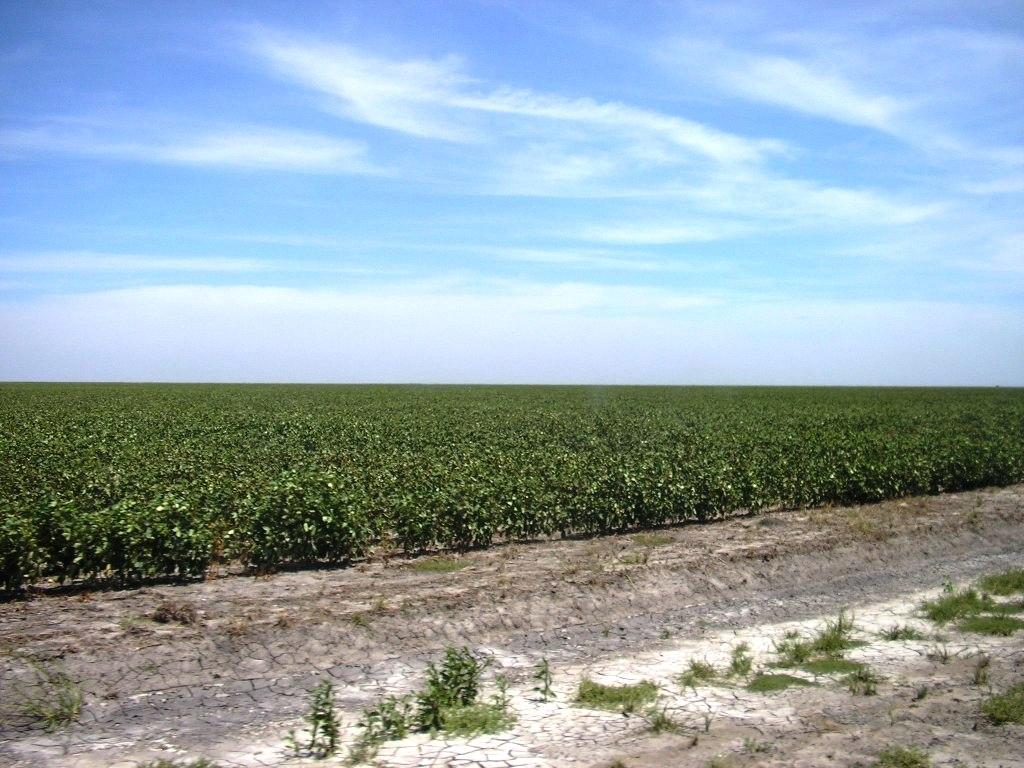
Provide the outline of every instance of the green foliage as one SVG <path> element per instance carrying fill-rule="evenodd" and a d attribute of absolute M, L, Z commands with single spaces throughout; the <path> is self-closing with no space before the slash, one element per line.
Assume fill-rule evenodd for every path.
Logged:
<path fill-rule="evenodd" d="M 751 673 L 753 665 L 753 659 L 749 652 L 749 645 L 744 642 L 738 644 L 732 649 L 728 673 L 732 676 L 745 676 Z"/>
<path fill-rule="evenodd" d="M 1016 568 L 999 573 L 988 575 L 979 580 L 978 587 L 985 592 L 996 595 L 1005 596 L 1024 591 L 1024 569 Z"/>
<path fill-rule="evenodd" d="M 686 671 L 681 674 L 677 679 L 680 684 L 685 687 L 696 688 L 698 684 L 710 682 L 716 678 L 718 673 L 714 666 L 705 661 L 691 660 Z"/>
<path fill-rule="evenodd" d="M 1013 686 L 1004 693 L 990 697 L 982 703 L 982 712 L 990 719 L 997 724 L 1013 723 L 1024 724 L 1024 683 L 1020 683 Z"/>
<path fill-rule="evenodd" d="M 736 511 L 851 503 L 1024 481 L 1024 391 L 1011 389 L 461 387 L 3 384 L 0 391 L 0 586 L 9 592 L 43 575 L 60 578 L 200 576 L 213 560 L 237 558 L 265 570 L 288 564 L 348 562 L 375 546 L 399 547 L 411 554 L 433 549 L 463 550 L 504 541 L 554 535 L 589 535 L 719 519 Z M 651 547 L 663 533 L 636 542 Z"/>
<path fill-rule="evenodd" d="M 467 705 L 457 705 L 446 709 L 443 714 L 442 729 L 447 733 L 460 736 L 470 736 L 487 733 L 496 733 L 508 729 L 515 722 L 505 707 L 493 702 Z"/>
<path fill-rule="evenodd" d="M 1024 621 L 1015 617 L 982 615 L 980 616 L 971 616 L 963 619 L 957 624 L 957 628 L 965 632 L 1002 636 L 1010 636 L 1024 627 Z"/>
<path fill-rule="evenodd" d="M 305 718 L 309 726 L 308 739 L 304 744 L 299 741 L 294 732 L 289 733 L 288 741 L 296 756 L 304 756 L 316 759 L 323 759 L 334 755 L 338 750 L 340 734 L 340 722 L 335 711 L 333 688 L 331 682 L 325 680 L 312 691 L 310 711 Z"/>
<path fill-rule="evenodd" d="M 22 709 L 26 714 L 42 723 L 48 731 L 75 722 L 80 715 L 84 700 L 80 686 L 60 668 L 32 660 L 26 660 L 35 673 L 34 689 L 23 697 Z"/>
<path fill-rule="evenodd" d="M 926 635 L 912 626 L 895 624 L 880 631 L 879 636 L 883 639 L 889 641 L 922 640 L 926 640 Z"/>
<path fill-rule="evenodd" d="M 826 657 L 801 664 L 801 669 L 816 675 L 830 675 L 854 672 L 861 668 L 862 664 L 839 657 Z"/>
<path fill-rule="evenodd" d="M 653 733 L 657 734 L 666 733 L 681 733 L 684 729 L 683 725 L 668 714 L 667 705 L 660 708 L 655 706 L 648 709 L 644 717 L 648 724 L 648 730 Z"/>
<path fill-rule="evenodd" d="M 550 669 L 549 661 L 543 657 L 532 677 L 538 684 L 532 689 L 537 693 L 542 701 L 546 702 L 552 700 L 555 696 L 551 686 L 553 679 Z"/>
<path fill-rule="evenodd" d="M 0 585 L 6 591 L 14 591 L 36 579 L 43 570 L 43 556 L 37 540 L 34 522 L 31 518 L 18 516 L 11 509 L 11 505 L 0 502 L 0 545 Z"/>
<path fill-rule="evenodd" d="M 877 694 L 877 686 L 883 679 L 866 665 L 860 665 L 857 669 L 846 676 L 845 681 L 851 693 L 858 695 L 871 696 Z"/>
<path fill-rule="evenodd" d="M 424 689 L 416 694 L 417 711 L 415 716 L 417 728 L 422 731 L 435 731 L 443 729 L 446 710 L 458 707 L 467 707 L 476 703 L 480 685 L 480 677 L 487 664 L 483 659 L 477 657 L 467 648 L 458 649 L 450 647 L 446 651 L 440 668 L 431 662 L 427 667 L 427 675 Z"/>
<path fill-rule="evenodd" d="M 940 624 L 944 624 L 954 620 L 979 614 L 995 607 L 995 603 L 988 595 L 980 594 L 974 589 L 966 589 L 961 591 L 945 590 L 937 599 L 926 601 L 921 605 L 921 610 L 926 617 L 932 621 Z"/>
<path fill-rule="evenodd" d="M 774 693 L 792 687 L 808 687 L 816 684 L 803 678 L 787 674 L 757 674 L 747 685 L 747 690 L 757 693 Z"/>
<path fill-rule="evenodd" d="M 657 697 L 657 686 L 649 680 L 630 685 L 613 686 L 601 684 L 585 678 L 580 684 L 576 698 L 576 703 L 587 707 L 617 711 L 627 714 L 637 712 L 642 705 L 652 703 Z"/>
<path fill-rule="evenodd" d="M 412 727 L 412 701 L 410 696 L 399 697 L 395 696 L 389 696 L 371 707 L 364 710 L 358 724 L 363 732 L 362 739 L 368 743 L 377 744 L 384 741 L 402 739 L 408 735 Z"/>
<path fill-rule="evenodd" d="M 882 750 L 873 768 L 928 768 L 931 764 L 928 754 L 916 747 L 893 746 Z"/>
<path fill-rule="evenodd" d="M 451 573 L 462 569 L 472 564 L 469 560 L 459 558 L 443 557 L 431 557 L 416 561 L 411 566 L 414 570 L 427 573 Z"/>
<path fill-rule="evenodd" d="M 847 616 L 846 612 L 841 610 L 836 620 L 826 621 L 824 627 L 820 629 L 810 643 L 810 649 L 813 654 L 820 654 L 830 657 L 839 657 L 847 650 L 865 644 L 851 638 L 855 628 L 852 617 Z"/>

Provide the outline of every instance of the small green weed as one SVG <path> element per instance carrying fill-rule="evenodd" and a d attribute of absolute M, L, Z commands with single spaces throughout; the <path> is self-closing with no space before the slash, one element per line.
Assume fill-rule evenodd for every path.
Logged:
<path fill-rule="evenodd" d="M 370 708 L 364 709 L 362 716 L 358 724 L 363 730 L 362 741 L 375 744 L 385 741 L 405 738 L 410 733 L 412 722 L 412 703 L 411 696 L 389 696 Z"/>
<path fill-rule="evenodd" d="M 997 724 L 1013 723 L 1024 724 L 1024 683 L 1018 683 L 1002 694 L 993 696 L 984 701 L 981 708 L 983 713 L 990 719 Z"/>
<path fill-rule="evenodd" d="M 1024 628 L 1024 620 L 1007 616 L 978 615 L 965 618 L 958 622 L 957 626 L 960 631 L 1000 636 L 1011 636 L 1018 630 Z"/>
<path fill-rule="evenodd" d="M 930 759 L 926 753 L 915 747 L 892 746 L 882 751 L 879 755 L 877 762 L 874 764 L 875 768 L 930 768 Z"/>
<path fill-rule="evenodd" d="M 1005 596 L 1024 591 L 1024 569 L 1010 569 L 1000 573 L 988 575 L 979 580 L 978 585 L 984 591 L 996 595 Z"/>
<path fill-rule="evenodd" d="M 994 607 L 994 601 L 987 595 L 980 594 L 975 590 L 969 589 L 958 591 L 944 591 L 942 595 L 934 600 L 926 601 L 921 605 L 922 612 L 928 619 L 936 623 L 943 624 L 962 618 L 975 615 L 990 610 Z"/>
<path fill-rule="evenodd" d="M 973 673 L 973 684 L 979 686 L 988 684 L 989 678 L 989 669 L 991 665 L 991 657 L 985 654 L 980 654 L 976 661 Z"/>
<path fill-rule="evenodd" d="M 649 681 L 643 681 L 632 685 L 612 686 L 601 684 L 585 678 L 580 684 L 575 701 L 579 704 L 593 708 L 620 711 L 626 714 L 635 713 L 642 705 L 652 703 L 657 697 L 657 686 Z"/>
<path fill-rule="evenodd" d="M 485 660 L 477 657 L 467 648 L 458 649 L 450 647 L 445 649 L 445 655 L 440 668 L 432 663 L 428 664 L 425 688 L 416 694 L 417 710 L 415 721 L 420 731 L 436 731 L 444 728 L 445 710 L 455 707 L 468 707 L 476 702 L 480 684 L 480 677 L 487 664 Z"/>
<path fill-rule="evenodd" d="M 41 722 L 48 731 L 75 722 L 80 715 L 84 699 L 79 685 L 66 674 L 62 669 L 50 667 L 34 660 L 27 660 L 36 676 L 34 693 L 25 696 L 22 705 L 23 712 Z"/>
<path fill-rule="evenodd" d="M 800 677 L 787 674 L 759 674 L 752 679 L 746 687 L 748 691 L 759 693 L 772 693 L 792 687 L 813 687 L 815 683 Z"/>
<path fill-rule="evenodd" d="M 552 700 L 555 696 L 551 686 L 553 680 L 548 660 L 543 657 L 532 677 L 538 683 L 533 689 L 540 697 L 541 701 L 546 702 Z"/>
<path fill-rule="evenodd" d="M 776 666 L 785 667 L 794 667 L 809 661 L 815 653 L 810 644 L 797 630 L 789 630 L 784 635 L 782 640 L 775 643 L 775 650 L 780 659 Z"/>
<path fill-rule="evenodd" d="M 895 624 L 879 632 L 879 636 L 883 639 L 889 641 L 926 640 L 926 635 L 912 626 Z"/>
<path fill-rule="evenodd" d="M 648 709 L 644 717 L 648 724 L 648 730 L 653 733 L 657 734 L 666 733 L 681 733 L 684 729 L 683 725 L 670 716 L 667 711 L 667 706 L 660 708 L 652 707 Z"/>
<path fill-rule="evenodd" d="M 445 732 L 459 736 L 471 736 L 481 734 L 491 734 L 500 732 L 509 728 L 515 721 L 508 712 L 507 708 L 496 703 L 476 703 L 468 705 L 458 705 L 448 708 L 443 712 L 442 723 L 442 728 Z"/>
<path fill-rule="evenodd" d="M 852 617 L 848 617 L 844 611 L 840 611 L 836 621 L 829 620 L 811 641 L 811 650 L 815 653 L 831 656 L 841 656 L 845 650 L 864 645 L 863 641 L 853 641 L 852 634 L 855 628 Z"/>
<path fill-rule="evenodd" d="M 463 558 L 447 557 L 431 557 L 418 560 L 411 565 L 412 569 L 420 572 L 429 573 L 449 573 L 458 571 L 471 565 L 471 561 Z"/>
<path fill-rule="evenodd" d="M 737 676 L 744 677 L 750 674 L 753 666 L 753 659 L 749 652 L 749 646 L 745 641 L 732 648 L 729 670 L 730 676 Z"/>
<path fill-rule="evenodd" d="M 696 688 L 698 684 L 706 683 L 714 680 L 718 674 L 714 666 L 705 661 L 690 660 L 688 669 L 677 678 L 679 684 L 685 687 Z"/>
<path fill-rule="evenodd" d="M 337 752 L 340 733 L 340 722 L 335 711 L 333 688 L 331 682 L 325 680 L 313 689 L 309 713 L 305 718 L 309 726 L 309 741 L 304 745 L 299 742 L 294 731 L 290 731 L 287 740 L 296 757 L 311 757 L 315 759 L 322 759 L 332 756 Z"/>
<path fill-rule="evenodd" d="M 883 679 L 866 665 L 862 665 L 860 668 L 846 676 L 845 681 L 851 693 L 855 695 L 872 696 L 877 693 L 877 686 Z"/>
<path fill-rule="evenodd" d="M 859 663 L 842 658 L 833 658 L 827 657 L 802 664 L 799 668 L 816 675 L 829 675 L 855 672 L 863 666 Z"/>
<path fill-rule="evenodd" d="M 762 754 L 770 752 L 774 747 L 773 743 L 759 741 L 748 737 L 744 739 L 742 749 L 746 754 Z"/>

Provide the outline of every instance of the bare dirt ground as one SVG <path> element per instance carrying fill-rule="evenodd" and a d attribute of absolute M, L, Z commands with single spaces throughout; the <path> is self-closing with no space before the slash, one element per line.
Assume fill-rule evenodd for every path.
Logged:
<path fill-rule="evenodd" d="M 354 740 L 359 711 L 384 695 L 412 691 L 446 646 L 467 646 L 494 659 L 485 679 L 507 673 L 516 725 L 504 733 L 467 739 L 418 735 L 383 745 L 374 760 L 382 766 L 525 766 L 708 766 L 871 765 L 887 745 L 918 746 L 930 754 L 933 766 L 1024 766 L 1024 725 L 992 725 L 979 713 L 980 700 L 1024 679 L 1024 631 L 1007 638 L 968 634 L 929 624 L 914 613 L 922 598 L 937 593 L 945 578 L 963 584 L 983 574 L 1024 565 L 1024 485 L 854 507 L 781 512 L 635 535 L 509 545 L 461 556 L 455 572 L 429 572 L 421 560 L 376 560 L 345 569 L 283 573 L 262 577 L 228 575 L 201 583 L 64 594 L 52 592 L 0 606 L 0 766 L 132 766 L 151 760 L 208 758 L 223 766 L 296 765 L 283 741 L 308 708 L 308 691 L 324 678 L 334 681 L 346 744 Z M 766 694 L 747 691 L 742 679 L 690 689 L 675 680 L 693 658 L 723 667 L 736 643 L 749 642 L 756 670 L 773 660 L 773 644 L 789 629 L 808 631 L 843 608 L 853 611 L 860 645 L 847 658 L 867 663 L 882 676 L 876 696 L 854 696 L 835 675 L 809 677 L 815 685 Z M 602 682 L 656 682 L 660 707 L 683 727 L 680 733 L 654 735 L 643 716 L 587 709 L 572 703 L 579 682 L 585 675 Z M 22 711 L 39 668 L 64 674 L 78 684 L 86 702 L 78 722 L 49 732 Z M 537 702 L 530 676 L 542 657 L 551 662 L 556 700 Z M 876 631 L 897 622 L 919 628 L 925 640 L 884 641 Z M 987 682 L 974 684 L 980 652 L 991 658 Z M 178 605 L 178 615 L 153 618 L 168 600 Z M 346 751 L 320 765 L 344 764 Z"/>

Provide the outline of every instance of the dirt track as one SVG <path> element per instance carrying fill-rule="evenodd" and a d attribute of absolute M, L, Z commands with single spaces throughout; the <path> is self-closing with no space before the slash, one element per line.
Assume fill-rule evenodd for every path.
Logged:
<path fill-rule="evenodd" d="M 447 645 L 465 645 L 494 655 L 494 670 L 509 674 L 519 725 L 504 735 L 446 742 L 419 737 L 380 750 L 383 765 L 603 765 L 619 757 L 628 765 L 706 765 L 715 755 L 734 765 L 848 765 L 868 761 L 890 742 L 927 747 L 936 765 L 1024 765 L 1024 726 L 989 726 L 978 717 L 978 702 L 988 691 L 971 684 L 972 656 L 981 648 L 992 657 L 991 684 L 997 690 L 1024 679 L 1024 634 L 1005 639 L 948 633 L 949 662 L 931 660 L 937 642 L 884 643 L 868 631 L 888 623 L 913 623 L 913 608 L 924 590 L 936 591 L 945 577 L 961 583 L 984 573 L 1024 564 L 1024 485 L 858 507 L 779 513 L 659 531 L 654 535 L 510 545 L 464 556 L 468 566 L 454 573 L 423 573 L 415 560 L 374 561 L 348 569 L 285 573 L 267 577 L 228 576 L 198 584 L 39 597 L 0 605 L 0 643 L 5 651 L 0 702 L 0 765 L 127 766 L 160 757 L 209 757 L 224 765 L 276 765 L 285 762 L 283 738 L 307 707 L 307 691 L 325 676 L 335 680 L 347 724 L 354 723 L 359 710 L 384 694 L 416 688 L 423 668 Z M 721 660 L 738 640 L 750 641 L 760 665 L 768 658 L 772 639 L 791 626 L 811 626 L 843 607 L 854 609 L 866 646 L 850 654 L 883 670 L 886 680 L 875 697 L 854 697 L 832 682 L 766 696 L 722 686 L 691 691 L 672 682 L 690 657 Z M 626 682 L 655 677 L 672 712 L 686 727 L 684 734 L 651 736 L 641 718 L 582 710 L 569 702 L 583 674 Z M 48 734 L 18 712 L 18 701 L 30 676 L 24 653 L 67 672 L 85 691 L 86 705 L 79 724 Z M 550 705 L 531 701 L 529 673 L 543 655 L 552 663 L 559 699 Z M 152 622 L 153 610 L 169 599 L 195 607 L 198 621 L 190 625 Z M 923 683 L 930 686 L 927 699 L 912 700 Z"/>

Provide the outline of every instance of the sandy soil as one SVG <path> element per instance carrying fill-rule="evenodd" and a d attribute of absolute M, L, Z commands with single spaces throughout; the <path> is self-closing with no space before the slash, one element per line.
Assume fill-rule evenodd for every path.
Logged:
<path fill-rule="evenodd" d="M 988 724 L 978 711 L 981 698 L 1024 679 L 1024 632 L 1008 638 L 961 634 L 946 627 L 944 641 L 932 638 L 935 628 L 915 617 L 915 606 L 947 578 L 962 584 L 984 573 L 1024 565 L 1024 485 L 856 507 L 773 513 L 702 526 L 682 526 L 645 534 L 509 545 L 463 556 L 455 573 L 428 572 L 420 560 L 377 560 L 346 569 L 294 572 L 258 577 L 227 575 L 200 583 L 125 590 L 53 592 L 0 605 L 0 765 L 131 766 L 148 760 L 208 757 L 224 766 L 293 764 L 283 740 L 307 708 L 308 692 L 321 678 L 334 680 L 349 742 L 360 710 L 385 694 L 407 692 L 419 686 L 424 668 L 448 645 L 465 645 L 494 658 L 489 674 L 507 673 L 518 723 L 507 733 L 470 739 L 431 739 L 423 735 L 383 746 L 376 758 L 380 765 L 601 766 L 620 760 L 627 766 L 783 765 L 869 765 L 888 744 L 915 745 L 929 751 L 934 765 L 1024 766 L 1024 726 Z M 884 677 L 876 696 L 853 696 L 837 678 L 812 679 L 817 685 L 767 695 L 748 692 L 740 682 L 689 689 L 674 681 L 692 657 L 724 665 L 734 644 L 745 640 L 753 649 L 756 669 L 772 660 L 772 643 L 791 627 L 808 631 L 844 607 L 854 611 L 862 645 L 849 658 L 868 662 Z M 684 727 L 680 734 L 652 734 L 644 718 L 584 709 L 571 703 L 581 677 L 612 681 L 654 680 L 659 686 L 659 705 Z M 77 724 L 48 732 L 22 711 L 24 698 L 34 696 L 34 667 L 65 673 L 84 693 L 85 705 Z M 542 656 L 551 662 L 557 700 L 536 702 L 530 673 Z M 919 626 L 927 640 L 886 642 L 875 631 L 896 622 Z M 156 622 L 154 614 L 168 600 L 185 607 L 180 621 Z M 992 658 L 987 685 L 972 682 L 980 652 Z"/>

